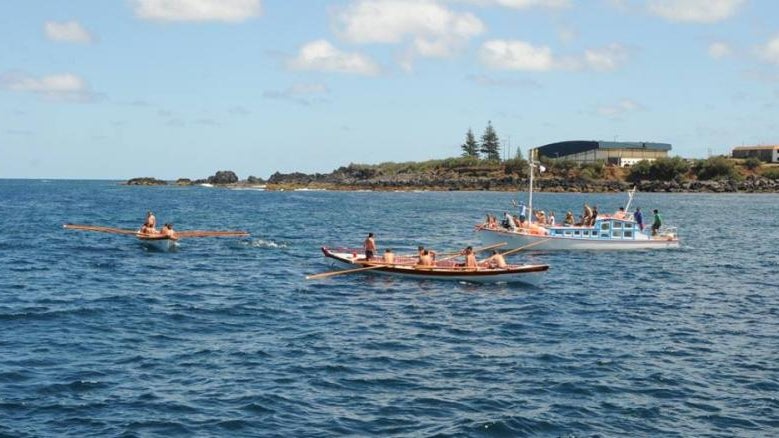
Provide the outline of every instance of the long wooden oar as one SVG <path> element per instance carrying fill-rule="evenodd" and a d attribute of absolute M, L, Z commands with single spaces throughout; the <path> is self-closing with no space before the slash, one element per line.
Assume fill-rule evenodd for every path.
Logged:
<path fill-rule="evenodd" d="M 69 229 L 102 232 L 116 234 L 131 235 L 135 235 L 137 232 L 137 230 L 132 230 L 101 226 L 84 225 L 70 224 L 64 224 L 62 228 Z"/>
<path fill-rule="evenodd" d="M 353 269 L 334 271 L 326 272 L 318 274 L 309 275 L 304 278 L 308 280 L 312 279 L 316 279 L 325 278 L 329 277 L 343 274 L 347 274 L 364 271 L 375 269 L 387 266 L 386 264 L 379 264 L 375 265 Z"/>
<path fill-rule="evenodd" d="M 501 243 L 495 244 L 487 246 L 474 249 L 474 253 L 483 251 L 497 248 L 503 246 L 507 245 L 506 241 Z M 458 253 L 451 256 L 443 258 L 436 260 L 436 262 L 444 261 L 452 259 L 463 255 L 462 253 Z"/>
<path fill-rule="evenodd" d="M 251 234 L 245 231 L 213 231 L 191 230 L 186 231 L 176 231 L 177 236 L 181 238 L 188 237 L 186 238 L 201 237 L 247 237 Z"/>
<path fill-rule="evenodd" d="M 540 240 L 536 242 L 530 243 L 521 247 L 501 253 L 504 256 L 512 254 L 520 251 L 537 245 L 552 239 L 550 238 L 545 238 L 547 239 Z"/>
<path fill-rule="evenodd" d="M 550 240 L 549 238 L 528 244 L 518 248 L 501 253 L 502 256 L 506 256 L 520 251 L 534 246 L 544 242 Z M 488 261 L 492 256 L 489 257 L 481 261 L 477 261 L 477 266 L 479 266 L 484 263 Z"/>

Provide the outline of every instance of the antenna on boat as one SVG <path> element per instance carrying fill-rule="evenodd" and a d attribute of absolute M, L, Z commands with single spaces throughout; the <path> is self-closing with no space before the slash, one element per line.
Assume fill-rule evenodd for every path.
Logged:
<path fill-rule="evenodd" d="M 530 172 L 529 181 L 528 211 L 527 220 L 528 224 L 532 223 L 533 213 L 533 195 L 534 173 L 535 164 L 534 159 L 534 155 L 535 149 L 531 148 L 528 152 L 529 160 L 529 168 Z"/>
<path fill-rule="evenodd" d="M 630 190 L 628 192 L 629 200 L 625 207 L 625 210 L 624 210 L 626 213 L 629 212 L 630 204 L 631 204 L 636 190 L 636 186 L 635 186 Z"/>

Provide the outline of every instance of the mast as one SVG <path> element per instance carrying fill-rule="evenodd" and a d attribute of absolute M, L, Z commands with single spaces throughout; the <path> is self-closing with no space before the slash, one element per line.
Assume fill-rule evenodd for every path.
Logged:
<path fill-rule="evenodd" d="M 533 206 L 532 202 L 533 198 L 534 171 L 535 164 L 533 160 L 534 153 L 534 149 L 529 149 L 528 153 L 529 159 L 529 169 L 530 173 L 529 182 L 528 210 L 527 220 L 528 224 L 532 223 L 533 213 Z"/>
<path fill-rule="evenodd" d="M 629 199 L 629 200 L 625 207 L 625 213 L 628 213 L 629 211 L 630 205 L 633 199 L 635 191 L 636 191 L 636 186 L 635 186 L 630 190 L 628 191 Z"/>

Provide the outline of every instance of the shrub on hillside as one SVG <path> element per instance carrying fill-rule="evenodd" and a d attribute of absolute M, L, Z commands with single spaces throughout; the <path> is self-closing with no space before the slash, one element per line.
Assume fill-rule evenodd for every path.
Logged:
<path fill-rule="evenodd" d="M 755 157 L 749 157 L 743 161 L 743 166 L 750 171 L 754 171 L 760 168 L 762 164 L 762 162 L 759 158 Z"/>
<path fill-rule="evenodd" d="M 730 160 L 722 156 L 717 156 L 703 160 L 699 160 L 693 165 L 693 170 L 699 180 L 710 180 L 733 179 L 738 180 L 742 179 L 740 174 L 736 170 L 734 163 Z"/>

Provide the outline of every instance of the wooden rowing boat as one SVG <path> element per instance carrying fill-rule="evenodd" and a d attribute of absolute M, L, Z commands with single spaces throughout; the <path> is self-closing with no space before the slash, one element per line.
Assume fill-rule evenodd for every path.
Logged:
<path fill-rule="evenodd" d="M 243 231 L 214 231 L 194 230 L 176 231 L 175 236 L 170 236 L 159 233 L 153 234 L 141 233 L 136 230 L 101 226 L 89 225 L 65 224 L 62 228 L 75 230 L 99 232 L 113 234 L 134 236 L 141 244 L 144 248 L 157 251 L 168 252 L 177 250 L 179 246 L 179 241 L 184 238 L 225 237 L 247 237 L 250 233 Z"/>
<path fill-rule="evenodd" d="M 178 248 L 178 239 L 171 238 L 170 236 L 160 235 L 145 235 L 137 232 L 136 237 L 144 248 L 155 251 L 168 252 L 176 251 Z"/>
<path fill-rule="evenodd" d="M 540 264 L 536 265 L 509 265 L 505 268 L 489 267 L 467 268 L 459 265 L 453 260 L 437 261 L 434 266 L 428 267 L 417 266 L 417 257 L 403 256 L 396 256 L 393 264 L 385 264 L 379 258 L 375 261 L 366 261 L 364 256 L 353 250 L 322 247 L 321 249 L 326 259 L 344 265 L 355 267 L 365 267 L 368 272 L 414 278 L 485 283 L 498 282 L 514 283 L 539 284 L 543 276 L 549 270 L 549 265 Z"/>

